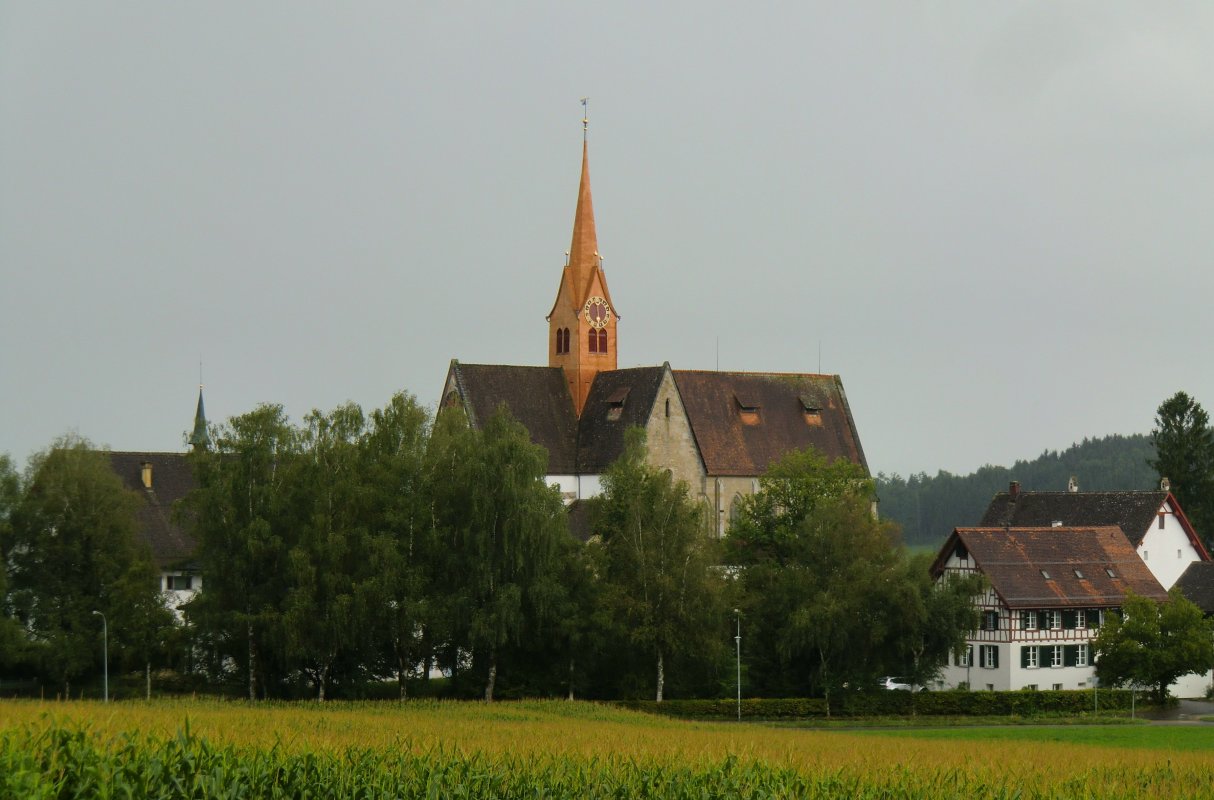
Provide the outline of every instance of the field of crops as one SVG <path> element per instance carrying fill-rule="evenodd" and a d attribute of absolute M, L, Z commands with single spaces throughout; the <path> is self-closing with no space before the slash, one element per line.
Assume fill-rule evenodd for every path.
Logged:
<path fill-rule="evenodd" d="M 406 704 L 256 705 L 207 701 L 97 704 L 0 701 L 0 797 L 575 797 L 642 797 L 1075 798 L 1214 798 L 1214 740 L 1205 728 L 1135 729 L 1137 738 L 1125 739 L 1124 728 L 1082 728 L 1087 745 L 1065 741 L 1070 729 L 1058 729 L 1057 742 L 1033 738 L 1010 741 L 952 731 L 944 739 L 909 732 L 887 735 L 773 728 L 749 724 L 687 723 L 588 704 L 553 701 L 495 705 L 419 702 Z M 1111 731 L 1109 745 L 1101 742 L 1101 730 Z"/>

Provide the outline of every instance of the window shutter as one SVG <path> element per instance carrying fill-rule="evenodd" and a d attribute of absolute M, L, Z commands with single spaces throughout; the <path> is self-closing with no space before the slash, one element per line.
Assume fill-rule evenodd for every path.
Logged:
<path fill-rule="evenodd" d="M 1038 611 L 1038 628 L 1044 630 L 1048 629 L 1049 623 L 1048 617 L 1049 611 Z"/>
<path fill-rule="evenodd" d="M 991 645 L 992 668 L 999 668 L 998 654 L 999 656 L 999 649 L 997 645 Z"/>
<path fill-rule="evenodd" d="M 1030 661 L 1029 646 L 1023 646 L 1020 648 L 1021 660 L 1021 668 L 1028 668 Z"/>
<path fill-rule="evenodd" d="M 1066 645 L 1064 648 L 1064 653 L 1063 664 L 1068 667 L 1072 667 L 1077 665 L 1078 645 Z"/>
<path fill-rule="evenodd" d="M 1087 616 L 1087 624 L 1088 628 L 1095 629 L 1100 627 L 1100 613 L 1099 609 L 1090 609 Z"/>
<path fill-rule="evenodd" d="M 1065 629 L 1075 629 L 1076 616 L 1074 611 L 1068 609 L 1062 611 L 1062 627 Z"/>

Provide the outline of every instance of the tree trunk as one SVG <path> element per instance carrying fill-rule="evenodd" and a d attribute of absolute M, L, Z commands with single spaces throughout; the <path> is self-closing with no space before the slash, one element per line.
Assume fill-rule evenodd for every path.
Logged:
<path fill-rule="evenodd" d="M 398 657 L 398 671 L 399 693 L 399 700 L 403 702 L 407 699 L 406 670 L 406 658 L 402 652 Z"/>
<path fill-rule="evenodd" d="M 248 698 L 250 702 L 256 701 L 255 686 L 255 645 L 252 625 L 250 621 L 247 625 L 248 668 Z"/>
<path fill-rule="evenodd" d="M 150 700 L 151 683 L 150 660 L 145 662 L 145 700 Z"/>
<path fill-rule="evenodd" d="M 574 701 L 574 683 L 575 661 L 571 656 L 569 664 L 568 701 Z"/>
<path fill-rule="evenodd" d="M 496 648 L 490 649 L 488 676 L 484 696 L 485 702 L 490 703 L 493 701 L 493 695 L 497 671 Z"/>
<path fill-rule="evenodd" d="M 329 670 L 329 666 L 323 666 L 318 673 L 318 701 L 323 703 L 326 698 L 326 687 Z"/>
<path fill-rule="evenodd" d="M 664 653 L 659 649 L 657 653 L 657 671 L 656 694 L 656 702 L 663 702 L 664 682 Z"/>

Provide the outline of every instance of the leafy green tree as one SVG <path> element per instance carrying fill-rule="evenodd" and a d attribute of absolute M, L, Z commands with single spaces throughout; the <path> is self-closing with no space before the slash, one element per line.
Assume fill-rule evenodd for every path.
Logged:
<path fill-rule="evenodd" d="M 71 681 L 99 666 L 102 648 L 99 621 L 93 612 L 101 612 L 112 622 L 124 619 L 123 625 L 138 626 L 141 620 L 123 618 L 124 605 L 133 601 L 153 602 L 158 591 L 156 576 L 147 547 L 135 539 L 135 514 L 139 501 L 110 469 L 106 456 L 83 439 L 69 435 L 32 459 L 24 492 L 11 520 L 12 538 L 9 556 L 12 567 L 11 603 L 41 654 L 44 674 L 63 685 L 65 695 L 70 693 Z M 110 653 L 120 657 L 123 639 L 117 637 Z"/>
<path fill-rule="evenodd" d="M 26 641 L 20 623 L 15 616 L 8 590 L 9 555 L 12 536 L 12 517 L 21 499 L 21 479 L 8 454 L 0 454 L 0 669 L 10 669 L 25 661 Z"/>
<path fill-rule="evenodd" d="M 415 665 L 420 664 L 423 677 L 428 677 L 430 659 L 427 644 L 436 630 L 434 609 L 438 606 L 433 596 L 442 592 L 435 579 L 438 556 L 426 482 L 425 462 L 430 426 L 429 414 L 409 395 L 398 392 L 384 408 L 371 411 L 369 429 L 363 441 L 363 469 L 368 490 L 369 558 L 373 578 L 368 601 L 376 605 L 381 626 L 379 633 L 391 668 L 397 676 L 401 700 L 407 696 L 406 678 Z"/>
<path fill-rule="evenodd" d="M 893 606 L 898 662 L 891 671 L 905 676 L 915 685 L 923 686 L 932 682 L 946 664 L 949 655 L 960 652 L 965 646 L 967 632 L 978 629 L 981 614 L 972 599 L 986 588 L 981 576 L 953 576 L 947 581 L 934 581 L 929 571 L 934 559 L 934 554 L 922 553 L 901 559 L 905 572 L 900 583 L 902 596 Z"/>
<path fill-rule="evenodd" d="M 561 550 L 569 536 L 564 507 L 556 490 L 545 483 L 547 453 L 529 440 L 528 432 L 501 408 L 478 430 L 471 430 L 454 414 L 442 414 L 432 441 L 431 467 L 433 509 L 439 532 L 452 557 L 445 563 L 452 600 L 448 608 L 455 642 L 465 642 L 484 666 L 484 700 L 492 702 L 499 669 L 508 650 L 522 646 L 555 611 L 553 597 L 559 572 Z"/>
<path fill-rule="evenodd" d="M 1111 614 L 1093 642 L 1097 674 L 1102 684 L 1117 686 L 1151 686 L 1156 701 L 1162 703 L 1167 699 L 1169 685 L 1184 674 L 1205 672 L 1214 666 L 1214 629 L 1198 607 L 1173 587 L 1166 602 L 1159 602 L 1131 593 L 1127 594 L 1120 613 Z"/>
<path fill-rule="evenodd" d="M 644 431 L 638 428 L 627 431 L 624 454 L 603 475 L 603 492 L 598 501 L 595 530 L 601 535 L 604 604 L 623 627 L 631 644 L 650 654 L 656 701 L 662 702 L 671 658 L 703 655 L 710 659 L 722 638 L 715 635 L 724 616 L 721 574 L 711 568 L 718 563 L 716 542 L 711 536 L 703 508 L 690 498 L 686 484 L 674 481 L 669 472 L 646 464 Z"/>
<path fill-rule="evenodd" d="M 1148 462 L 1161 478 L 1168 478 L 1172 491 L 1197 531 L 1209 542 L 1214 541 L 1214 432 L 1210 425 L 1208 414 L 1197 401 L 1183 392 L 1178 392 L 1159 406 L 1151 436 L 1156 456 Z"/>
<path fill-rule="evenodd" d="M 285 593 L 281 607 L 287 658 L 309 677 L 322 702 L 336 671 L 344 670 L 346 679 L 363 671 L 373 660 L 374 628 L 380 613 L 375 603 L 370 541 L 369 491 L 362 456 L 366 425 L 364 416 L 357 404 L 349 403 L 324 414 L 316 410 L 307 415 L 295 457 L 283 468 L 292 522 L 283 535 L 289 544 Z"/>
<path fill-rule="evenodd" d="M 750 673 L 754 690 L 762 694 L 818 693 L 825 697 L 829 714 L 831 696 L 843 689 L 872 685 L 880 674 L 906 674 L 924 683 L 973 626 L 970 585 L 933 585 L 927 572 L 928 558 L 909 560 L 892 523 L 879 521 L 872 513 L 873 484 L 859 466 L 844 460 L 829 462 L 815 451 L 801 451 L 784 456 L 760 480 L 760 491 L 745 500 L 727 538 L 729 562 L 738 565 L 746 620 L 750 620 Z"/>
<path fill-rule="evenodd" d="M 244 668 L 249 700 L 255 700 L 259 681 L 264 696 L 285 670 L 281 599 L 285 595 L 288 564 L 287 532 L 292 523 L 285 476 L 298 447 L 299 433 L 289 423 L 281 405 L 263 405 L 246 414 L 234 417 L 212 433 L 213 448 L 193 454 L 199 486 L 187 499 L 188 516 L 194 527 L 202 570 L 206 577 L 206 588 L 187 606 L 187 612 L 209 641 L 217 668 L 228 656 Z"/>

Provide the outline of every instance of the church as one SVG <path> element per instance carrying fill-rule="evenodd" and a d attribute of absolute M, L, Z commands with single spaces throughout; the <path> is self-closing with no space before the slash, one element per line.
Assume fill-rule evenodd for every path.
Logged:
<path fill-rule="evenodd" d="M 558 487 L 569 506 L 575 533 L 587 534 L 578 502 L 600 494 L 602 473 L 623 453 L 625 430 L 637 425 L 647 431 L 648 461 L 688 484 L 692 495 L 709 509 L 722 536 L 740 498 L 757 491 L 759 478 L 771 463 L 790 451 L 812 447 L 831 460 L 845 458 L 868 469 L 856 426 L 839 375 L 678 370 L 669 365 L 618 369 L 620 315 L 611 294 L 598 247 L 588 165 L 588 144 L 584 136 L 580 181 L 570 249 L 559 279 L 555 301 L 548 313 L 547 366 L 488 365 L 451 361 L 441 400 L 443 408 L 461 407 L 473 427 L 482 424 L 503 404 L 549 454 L 548 482 Z"/>

